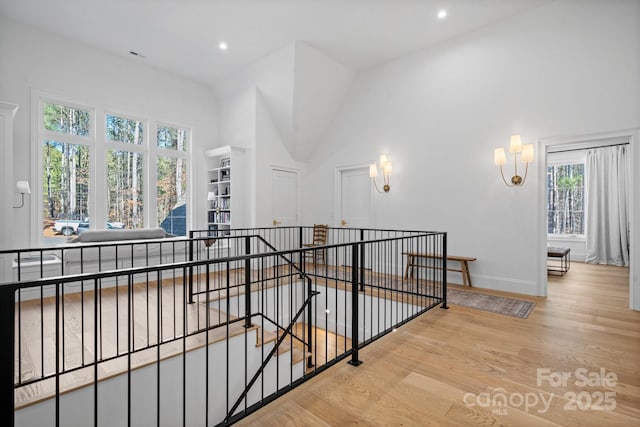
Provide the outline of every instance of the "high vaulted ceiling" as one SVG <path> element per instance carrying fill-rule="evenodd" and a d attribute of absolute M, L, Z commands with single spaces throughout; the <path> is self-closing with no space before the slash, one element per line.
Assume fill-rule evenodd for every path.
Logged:
<path fill-rule="evenodd" d="M 14 20 L 35 26 L 119 55 L 132 57 L 130 51 L 139 52 L 138 61 L 209 84 L 297 40 L 304 41 L 354 71 L 359 71 L 440 42 L 538 6 L 552 0 L 1 0 L 0 13 Z M 447 9 L 447 19 L 439 20 L 436 15 L 440 9 Z M 218 47 L 220 40 L 228 43 L 228 50 L 222 52 Z"/>

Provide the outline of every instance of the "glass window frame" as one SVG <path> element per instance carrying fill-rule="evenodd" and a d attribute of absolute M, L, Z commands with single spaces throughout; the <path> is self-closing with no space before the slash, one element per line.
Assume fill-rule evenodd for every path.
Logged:
<path fill-rule="evenodd" d="M 161 121 L 135 114 L 124 113 L 118 110 L 66 99 L 62 97 L 34 91 L 32 95 L 33 128 L 32 147 L 33 158 L 37 159 L 37 167 L 33 174 L 33 179 L 37 183 L 32 190 L 37 201 L 37 207 L 31 217 L 36 225 L 32 230 L 31 241 L 38 246 L 43 245 L 48 246 L 55 244 L 45 240 L 42 228 L 44 219 L 43 210 L 43 154 L 41 149 L 43 142 L 50 140 L 71 144 L 78 144 L 89 147 L 90 176 L 88 209 L 90 217 L 90 229 L 105 229 L 108 217 L 108 199 L 103 195 L 108 191 L 107 172 L 107 161 L 109 150 L 135 152 L 142 155 L 143 163 L 143 228 L 159 226 L 163 218 L 157 218 L 157 160 L 159 156 L 184 159 L 187 164 L 185 198 L 187 209 L 186 226 L 189 231 L 193 220 L 191 189 L 193 181 L 192 143 L 194 132 L 193 127 L 185 124 L 171 121 Z M 89 111 L 89 134 L 85 136 L 58 132 L 46 129 L 44 119 L 44 107 L 48 103 Z M 138 144 L 111 140 L 107 138 L 107 115 L 140 121 L 144 127 L 142 143 Z M 158 126 L 182 129 L 188 133 L 183 151 L 157 147 L 157 136 Z M 104 222 L 104 227 L 97 226 Z"/>
<path fill-rule="evenodd" d="M 551 233 L 547 233 L 547 239 L 552 240 L 579 241 L 584 241 L 586 238 L 586 192 L 586 179 L 587 175 L 586 156 L 586 152 L 577 151 L 573 153 L 550 153 L 547 162 L 547 169 L 545 170 L 545 174 L 549 173 L 549 167 L 554 167 L 568 165 L 579 164 L 583 164 L 583 180 L 582 184 L 583 192 L 583 234 L 573 233 L 561 234 Z M 547 228 L 548 230 L 549 198 L 549 189 L 547 184 L 546 201 Z M 557 154 L 554 159 L 553 154 Z"/>
<path fill-rule="evenodd" d="M 102 143 L 104 149 L 103 153 L 104 163 L 104 186 L 106 198 L 105 197 L 104 213 L 105 221 L 108 221 L 109 212 L 108 199 L 109 185 L 107 180 L 108 174 L 107 168 L 108 164 L 109 151 L 131 152 L 136 153 L 142 156 L 142 178 L 143 182 L 141 187 L 142 193 L 142 201 L 143 211 L 141 228 L 148 228 L 152 222 L 149 217 L 148 208 L 150 201 L 148 193 L 150 189 L 149 183 L 152 177 L 149 171 L 149 120 L 130 114 L 123 113 L 115 110 L 108 110 L 103 113 L 104 133 Z M 107 116 L 113 116 L 125 119 L 137 121 L 141 123 L 143 127 L 143 136 L 140 144 L 112 140 L 108 139 L 107 132 Z"/>
<path fill-rule="evenodd" d="M 153 142 L 149 141 L 149 145 L 150 151 L 153 155 L 153 168 L 152 168 L 155 178 L 153 182 L 154 187 L 150 190 L 155 197 L 154 199 L 153 214 L 156 226 L 159 227 L 164 218 L 158 218 L 158 208 L 156 203 L 158 199 L 157 186 L 159 158 L 162 157 L 174 159 L 181 159 L 185 161 L 187 166 L 186 187 L 185 191 L 187 232 L 189 230 L 190 220 L 193 216 L 191 211 L 193 205 L 191 195 L 191 190 L 193 179 L 193 162 L 190 153 L 192 153 L 193 128 L 182 124 L 159 121 L 154 123 L 153 133 L 149 132 L 149 138 L 153 135 Z M 185 130 L 187 133 L 184 150 L 175 149 L 163 147 L 159 147 L 157 137 L 159 127 L 167 127 Z"/>
<path fill-rule="evenodd" d="M 96 117 L 96 110 L 92 106 L 63 98 L 40 95 L 35 103 L 37 121 L 36 122 L 35 143 L 34 150 L 38 165 L 35 172 L 37 177 L 35 190 L 32 185 L 32 191 L 37 201 L 37 205 L 34 216 L 36 225 L 33 232 L 34 237 L 33 241 L 38 245 L 50 246 L 55 244 L 45 240 L 44 231 L 43 174 L 44 157 L 42 148 L 44 143 L 48 141 L 54 141 L 59 143 L 83 146 L 88 148 L 89 168 L 88 202 L 87 207 L 90 216 L 96 207 L 92 202 L 95 192 L 95 183 L 94 162 L 96 147 L 96 133 L 95 129 Z M 54 131 L 45 128 L 45 116 L 44 112 L 45 104 L 53 104 L 86 111 L 89 113 L 89 122 L 88 135 L 79 135 Z"/>

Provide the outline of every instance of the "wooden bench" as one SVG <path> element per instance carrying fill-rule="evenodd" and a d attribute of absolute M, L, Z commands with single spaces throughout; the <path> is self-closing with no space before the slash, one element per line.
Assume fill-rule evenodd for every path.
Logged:
<path fill-rule="evenodd" d="M 403 252 L 403 254 L 407 256 L 407 263 L 405 271 L 405 278 L 413 277 L 413 269 L 414 267 L 439 269 L 441 267 L 436 267 L 431 265 L 418 263 L 419 259 L 442 259 L 442 255 L 437 254 L 410 252 Z M 470 274 L 468 266 L 468 262 L 474 261 L 477 259 L 473 257 L 458 256 L 452 255 L 447 255 L 447 261 L 458 261 L 460 264 L 460 269 L 450 268 L 446 267 L 448 271 L 452 271 L 461 272 L 464 286 L 472 286 Z"/>

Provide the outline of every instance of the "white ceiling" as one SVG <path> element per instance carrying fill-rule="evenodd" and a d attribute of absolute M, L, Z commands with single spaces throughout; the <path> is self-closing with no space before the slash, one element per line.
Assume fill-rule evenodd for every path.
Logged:
<path fill-rule="evenodd" d="M 0 15 L 72 38 L 116 54 L 135 58 L 128 53 L 133 50 L 145 56 L 136 60 L 209 84 L 297 40 L 304 41 L 356 72 L 533 8 L 551 0 L 0 0 Z M 437 20 L 437 11 L 443 8 L 449 12 L 445 20 Z M 222 39 L 228 43 L 229 49 L 223 53 L 217 46 Z"/>

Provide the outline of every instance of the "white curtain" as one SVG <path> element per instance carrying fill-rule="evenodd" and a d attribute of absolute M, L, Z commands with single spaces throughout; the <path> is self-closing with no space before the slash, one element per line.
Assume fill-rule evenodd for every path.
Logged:
<path fill-rule="evenodd" d="M 586 172 L 587 176 L 586 185 L 587 204 L 586 215 L 586 262 L 596 264 L 607 264 L 621 266 L 629 266 L 629 229 L 628 202 L 629 176 L 630 172 L 628 151 L 625 145 L 589 149 L 587 157 Z"/>

